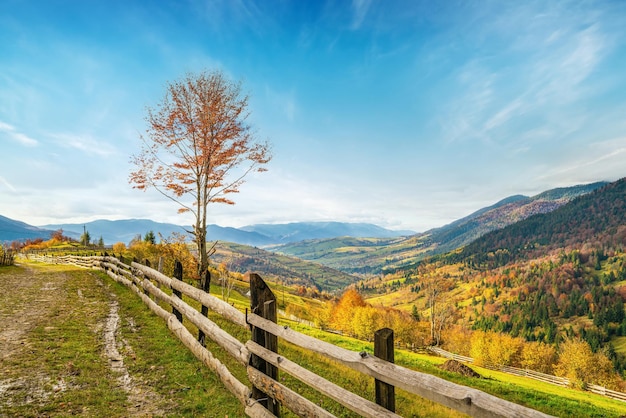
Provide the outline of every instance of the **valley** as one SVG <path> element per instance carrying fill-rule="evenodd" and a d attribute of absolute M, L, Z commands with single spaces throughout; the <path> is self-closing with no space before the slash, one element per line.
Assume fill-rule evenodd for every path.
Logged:
<path fill-rule="evenodd" d="M 239 276 L 247 271 L 258 272 L 283 292 L 300 298 L 280 307 L 287 316 L 307 321 L 322 329 L 327 329 L 364 339 L 370 338 L 371 330 L 387 326 L 396 330 L 399 344 L 410 346 L 438 345 L 449 351 L 474 358 L 481 362 L 523 367 L 568 377 L 582 388 L 593 375 L 594 383 L 618 390 L 625 390 L 623 377 L 626 365 L 626 320 L 624 309 L 626 294 L 626 179 L 611 183 L 548 191 L 533 198 L 513 196 L 446 226 L 410 236 L 321 238 L 257 247 L 238 243 L 217 241 L 212 259 L 214 276 L 223 281 L 227 271 Z M 188 252 L 188 245 L 180 241 L 175 252 L 164 244 L 153 244 L 137 238 L 127 246 L 121 243 L 113 246 L 113 252 L 156 263 L 159 252 L 165 251 L 172 256 Z M 568 343 L 573 351 L 585 354 L 577 362 L 587 365 L 574 370 L 566 364 Z M 482 345 L 485 340 L 500 342 L 492 347 L 508 347 L 508 351 L 488 350 Z"/>

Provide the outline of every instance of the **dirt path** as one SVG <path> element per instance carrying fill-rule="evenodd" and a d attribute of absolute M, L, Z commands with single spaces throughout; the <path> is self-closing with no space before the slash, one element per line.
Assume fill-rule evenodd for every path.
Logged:
<path fill-rule="evenodd" d="M 151 416 L 164 414 L 164 412 L 158 405 L 163 403 L 159 395 L 146 386 L 139 383 L 130 375 L 128 370 L 124 363 L 124 356 L 119 352 L 121 351 L 128 356 L 134 356 L 132 348 L 119 334 L 119 325 L 120 321 L 119 312 L 119 306 L 115 293 L 110 293 L 109 312 L 104 325 L 103 335 L 104 341 L 104 353 L 108 361 L 109 368 L 117 375 L 117 380 L 119 387 L 127 393 L 130 406 L 128 413 L 133 416 L 142 416 L 147 415 Z"/>
<path fill-rule="evenodd" d="M 74 414 L 121 416 L 152 416 L 165 414 L 163 408 L 168 402 L 131 375 L 124 364 L 124 356 L 133 356 L 133 350 L 120 336 L 120 318 L 117 298 L 101 280 L 88 271 L 64 267 L 48 267 L 44 269 L 29 265 L 0 268 L 0 416 L 48 416 Z"/>

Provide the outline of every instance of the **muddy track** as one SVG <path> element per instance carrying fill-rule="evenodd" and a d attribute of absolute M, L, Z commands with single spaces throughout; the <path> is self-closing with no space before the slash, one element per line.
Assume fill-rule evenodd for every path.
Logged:
<path fill-rule="evenodd" d="M 102 281 L 91 272 L 85 271 L 78 274 L 69 274 L 62 269 L 43 269 L 25 265 L 0 269 L 0 417 L 13 416 L 17 410 L 21 414 L 32 416 L 46 416 L 57 415 L 50 409 L 61 408 L 63 414 L 90 414 L 90 405 L 80 405 L 80 401 L 58 403 L 58 399 L 65 397 L 73 400 L 68 392 L 77 391 L 76 398 L 80 399 L 80 391 L 85 391 L 85 379 L 79 379 L 82 371 L 77 360 L 69 360 L 61 355 L 55 356 L 58 347 L 79 334 L 93 342 L 87 345 L 94 351 L 97 364 L 105 377 L 112 381 L 106 382 L 121 399 L 125 397 L 120 414 L 126 416 L 156 416 L 166 414 L 161 406 L 169 403 L 132 375 L 124 364 L 125 356 L 134 356 L 132 348 L 121 338 L 119 308 L 117 298 Z M 83 319 L 80 327 L 69 332 L 61 328 L 70 320 L 79 319 L 94 315 L 94 319 Z M 133 318 L 123 318 L 131 324 Z M 90 384 L 98 385 L 103 383 L 96 381 Z"/>
<path fill-rule="evenodd" d="M 134 416 L 143 416 L 147 415 L 152 416 L 165 414 L 158 406 L 163 403 L 159 395 L 144 385 L 137 383 L 135 379 L 130 375 L 128 370 L 124 363 L 124 357 L 120 351 L 129 356 L 134 356 L 132 348 L 124 339 L 120 337 L 119 328 L 120 319 L 119 314 L 119 306 L 115 293 L 110 293 L 109 312 L 103 327 L 104 353 L 108 361 L 109 368 L 118 376 L 117 379 L 119 385 L 128 395 L 128 399 L 130 406 L 129 411 L 129 415 Z M 127 319 L 132 322 L 131 318 Z"/>

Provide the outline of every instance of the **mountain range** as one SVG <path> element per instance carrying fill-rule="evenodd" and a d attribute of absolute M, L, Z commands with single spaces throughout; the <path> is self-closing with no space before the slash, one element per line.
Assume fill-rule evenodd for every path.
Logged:
<path fill-rule="evenodd" d="M 363 268 L 370 269 L 372 265 L 385 266 L 394 266 L 399 262 L 412 262 L 425 256 L 444 252 L 464 246 L 488 232 L 497 230 L 538 213 L 547 213 L 567 203 L 577 196 L 585 194 L 604 186 L 605 181 L 565 188 L 552 189 L 532 197 L 517 195 L 509 197 L 442 227 L 417 234 L 413 231 L 394 231 L 371 224 L 363 223 L 319 222 L 302 222 L 279 224 L 259 224 L 235 228 L 209 225 L 207 233 L 208 239 L 261 247 L 270 247 L 286 254 L 297 256 L 306 260 L 312 260 L 353 273 Z M 112 220 L 100 220 L 84 223 L 49 224 L 38 227 L 0 216 L 0 242 L 39 238 L 48 239 L 52 231 L 62 229 L 66 235 L 78 240 L 86 228 L 93 242 L 101 238 L 108 245 L 118 242 L 128 243 L 133 239 L 150 231 L 168 238 L 172 233 L 186 234 L 191 227 L 165 223 L 160 223 L 145 219 Z M 334 259 L 338 250 L 342 252 L 339 263 L 328 259 Z M 377 252 L 380 257 L 370 257 Z M 346 252 L 346 247 L 355 250 Z M 364 263 L 363 258 L 370 260 Z"/>
<path fill-rule="evenodd" d="M 502 229 L 537 214 L 548 213 L 570 202 L 577 197 L 587 194 L 609 184 L 603 181 L 584 185 L 552 189 L 531 197 L 520 195 L 511 196 L 442 227 L 410 236 L 383 239 L 345 237 L 284 244 L 273 248 L 274 251 L 315 262 L 352 274 L 375 274 L 395 269 L 409 267 L 429 256 L 445 253 L 463 247 L 490 232 Z"/>
<path fill-rule="evenodd" d="M 363 223 L 319 222 L 296 222 L 298 223 L 249 225 L 241 228 L 223 227 L 213 224 L 207 226 L 207 235 L 211 241 L 217 240 L 255 246 L 264 246 L 288 243 L 298 240 L 318 239 L 348 235 L 359 237 L 390 237 L 414 234 L 414 231 L 394 231 L 371 224 Z M 165 239 L 174 233 L 188 235 L 192 227 L 172 224 L 155 222 L 147 219 L 112 220 L 100 220 L 84 223 L 49 224 L 38 227 L 32 226 L 25 223 L 0 216 L 0 242 L 7 242 L 37 238 L 48 239 L 53 231 L 62 229 L 64 235 L 78 240 L 86 229 L 93 241 L 97 241 L 101 236 L 106 246 L 118 242 L 122 242 L 127 244 L 136 237 L 143 236 L 151 230 L 157 237 L 160 233 Z"/>

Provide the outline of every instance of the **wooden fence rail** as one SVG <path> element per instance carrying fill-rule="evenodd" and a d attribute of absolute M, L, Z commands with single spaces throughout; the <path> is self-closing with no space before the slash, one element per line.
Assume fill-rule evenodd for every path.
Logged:
<path fill-rule="evenodd" d="M 380 339 L 387 348 L 374 346 L 375 355 L 347 350 L 276 324 L 276 302 L 270 289 L 257 274 L 249 274 L 251 285 L 251 310 L 245 314 L 221 300 L 180 280 L 174 279 L 136 262 L 125 264 L 116 258 L 105 255 L 85 257 L 69 256 L 54 257 L 38 255 L 32 257 L 45 262 L 71 264 L 103 271 L 114 280 L 127 286 L 147 304 L 149 308 L 166 322 L 168 327 L 199 360 L 216 373 L 227 389 L 237 397 L 245 408 L 245 413 L 252 418 L 280 416 L 280 407 L 284 406 L 299 416 L 312 417 L 333 417 L 330 413 L 279 382 L 278 372 L 285 372 L 318 391 L 364 417 L 400 417 L 394 411 L 393 388 L 397 387 L 471 416 L 484 417 L 549 417 L 544 413 L 509 402 L 475 389 L 459 385 L 434 376 L 401 367 L 379 357 L 393 358 L 392 354 L 386 353 L 393 344 L 391 329 L 380 330 Z M 375 396 L 383 406 L 363 398 L 327 380 L 277 353 L 278 338 L 323 356 L 373 378 L 382 385 L 380 396 Z M 250 388 L 235 378 L 228 368 L 198 341 L 183 324 L 184 320 L 194 324 L 203 335 L 216 343 L 238 362 L 246 367 Z M 251 338 L 245 344 L 229 334 L 206 316 L 183 301 L 182 294 L 238 325 L 251 329 Z M 157 302 L 169 305 L 179 316 L 162 308 Z M 161 288 L 174 290 L 171 295 Z"/>
<path fill-rule="evenodd" d="M 486 368 L 496 370 L 515 375 L 526 377 L 559 386 L 566 387 L 570 386 L 571 382 L 568 378 L 555 376 L 527 369 L 522 369 L 514 367 L 501 365 L 482 365 Z M 610 390 L 604 387 L 588 383 L 585 386 L 587 391 L 610 398 L 619 400 L 626 401 L 626 393 Z M 429 350 L 443 357 L 453 359 L 461 362 L 474 363 L 474 359 L 470 357 L 458 355 L 444 350 L 438 347 L 429 347 Z"/>

